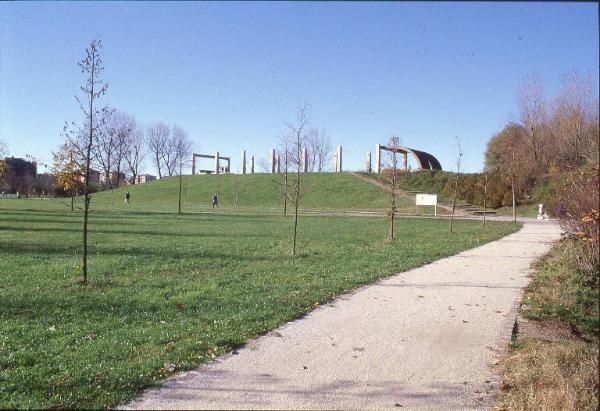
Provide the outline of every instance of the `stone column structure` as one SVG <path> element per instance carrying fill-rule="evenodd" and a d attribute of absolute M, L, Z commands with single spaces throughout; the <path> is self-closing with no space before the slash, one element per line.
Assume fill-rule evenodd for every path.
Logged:
<path fill-rule="evenodd" d="M 276 159 L 276 173 L 280 173 L 281 168 L 280 165 L 280 156 L 281 155 L 277 154 Z"/>
<path fill-rule="evenodd" d="M 195 158 L 196 158 L 194 154 L 192 154 L 192 175 L 195 175 Z"/>
<path fill-rule="evenodd" d="M 376 167 L 377 173 L 381 173 L 381 146 L 382 145 L 378 144 L 376 146 Z"/>
<path fill-rule="evenodd" d="M 250 167 L 250 173 L 253 174 L 254 174 L 254 170 L 255 158 L 254 156 L 251 156 Z"/>
<path fill-rule="evenodd" d="M 305 147 L 302 148 L 301 159 L 301 171 L 305 173 L 308 172 L 308 161 L 307 148 Z"/>
<path fill-rule="evenodd" d="M 219 154 L 218 150 L 215 154 L 215 174 L 219 174 L 220 170 L 219 169 L 219 163 L 220 163 L 219 158 Z"/>
<path fill-rule="evenodd" d="M 405 152 L 403 158 L 403 162 L 404 170 L 407 171 L 408 169 L 408 162 L 407 157 L 408 159 L 408 154 L 406 153 Z"/>
<path fill-rule="evenodd" d="M 241 155 L 241 174 L 246 174 L 246 151 L 244 150 L 242 150 Z"/>
<path fill-rule="evenodd" d="M 371 153 L 369 150 L 367 153 L 367 165 L 366 170 L 369 174 L 370 173 L 372 172 L 372 168 Z"/>
<path fill-rule="evenodd" d="M 338 153 L 337 157 L 338 167 L 338 172 L 342 172 L 343 169 L 342 164 L 342 159 L 343 157 L 342 152 L 342 148 L 341 144 L 338 148 L 337 153 Z"/>

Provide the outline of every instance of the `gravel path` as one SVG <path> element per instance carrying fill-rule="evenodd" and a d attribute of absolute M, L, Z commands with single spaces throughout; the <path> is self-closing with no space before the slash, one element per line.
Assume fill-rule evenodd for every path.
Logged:
<path fill-rule="evenodd" d="M 500 380 L 493 366 L 509 342 L 523 288 L 527 283 L 530 263 L 549 249 L 549 242 L 559 238 L 560 228 L 554 222 L 527 222 L 520 231 L 497 241 L 395 276 L 342 297 L 300 319 L 284 325 L 267 335 L 252 341 L 237 352 L 227 354 L 193 371 L 169 381 L 160 389 L 150 391 L 124 408 L 166 409 L 424 409 L 476 409 L 489 407 Z"/>

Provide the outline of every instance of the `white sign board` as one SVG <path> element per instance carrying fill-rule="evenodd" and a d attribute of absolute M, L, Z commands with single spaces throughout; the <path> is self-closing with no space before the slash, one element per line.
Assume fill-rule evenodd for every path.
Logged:
<path fill-rule="evenodd" d="M 416 205 L 423 205 L 436 206 L 437 204 L 437 194 L 416 194 Z"/>

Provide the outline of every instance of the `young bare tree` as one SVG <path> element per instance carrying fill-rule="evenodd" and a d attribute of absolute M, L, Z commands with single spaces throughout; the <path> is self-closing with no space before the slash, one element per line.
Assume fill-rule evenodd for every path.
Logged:
<path fill-rule="evenodd" d="M 509 126 L 503 131 L 504 137 L 502 140 L 502 149 L 500 157 L 499 172 L 510 182 L 511 188 L 512 211 L 513 219 L 516 223 L 516 187 L 519 181 L 523 167 L 521 163 L 523 153 L 522 152 L 522 146 L 521 142 L 522 138 L 521 132 L 521 128 L 513 126 L 514 127 Z"/>
<path fill-rule="evenodd" d="M 386 167 L 391 173 L 390 207 L 388 213 L 390 217 L 390 241 L 395 241 L 395 215 L 397 212 L 397 186 L 398 166 L 397 151 L 386 151 Z M 399 147 L 401 143 L 400 137 L 393 135 L 388 139 L 388 147 Z"/>
<path fill-rule="evenodd" d="M 108 112 L 108 107 L 98 107 L 98 101 L 106 92 L 108 84 L 103 81 L 102 74 L 104 69 L 100 53 L 102 46 L 100 39 L 93 39 L 86 49 L 86 56 L 77 64 L 85 77 L 85 82 L 80 88 L 83 93 L 83 97 L 75 96 L 83 115 L 83 122 L 79 125 L 74 122 L 71 123 L 71 129 L 67 124 L 64 129 L 70 137 L 71 141 L 83 151 L 84 170 L 83 168 L 84 182 L 83 188 L 84 200 L 82 271 L 82 283 L 87 284 L 88 271 L 87 267 L 89 206 L 91 198 L 89 194 L 90 180 L 90 165 L 92 157 L 92 151 L 95 139 L 103 126 Z"/>
<path fill-rule="evenodd" d="M 127 172 L 129 176 L 129 184 L 136 184 L 139 173 L 139 170 L 146 154 L 145 147 L 145 137 L 143 128 L 136 124 L 135 124 L 131 133 L 126 149 L 124 158 Z"/>
<path fill-rule="evenodd" d="M 461 139 L 459 137 L 455 137 L 457 142 L 457 149 L 456 164 L 456 171 L 454 184 L 453 203 L 451 215 L 450 226 L 450 232 L 454 231 L 453 230 L 453 222 L 455 214 L 456 205 L 458 192 L 458 186 L 460 170 L 463 154 L 461 143 Z"/>
<path fill-rule="evenodd" d="M 287 215 L 287 205 L 289 193 L 290 174 L 291 168 L 291 161 L 292 155 L 290 151 L 290 138 L 282 138 L 278 150 L 277 148 L 278 157 L 281 161 L 280 168 L 283 178 L 281 184 L 281 191 L 283 203 L 283 216 L 286 217 Z"/>
<path fill-rule="evenodd" d="M 291 203 L 294 208 L 294 220 L 292 246 L 292 256 L 296 256 L 296 244 L 298 224 L 298 211 L 300 203 L 304 193 L 301 175 L 302 150 L 306 142 L 308 132 L 309 116 L 308 112 L 310 107 L 305 103 L 299 107 L 296 116 L 296 121 L 293 123 L 286 123 L 289 133 L 287 138 L 290 155 L 289 161 L 295 172 L 295 177 L 288 188 L 288 196 Z"/>
<path fill-rule="evenodd" d="M 189 138 L 186 130 L 176 125 L 171 128 L 172 130 L 171 145 L 175 147 L 175 158 L 179 168 L 179 184 L 178 207 L 178 213 L 181 213 L 182 190 L 183 168 L 189 165 L 192 152 L 192 143 Z"/>
<path fill-rule="evenodd" d="M 148 148 L 152 156 L 153 161 L 158 173 L 159 179 L 163 176 L 163 155 L 168 146 L 170 138 L 170 131 L 169 126 L 161 122 L 157 122 L 147 128 L 147 138 Z"/>
<path fill-rule="evenodd" d="M 309 168 L 311 172 L 323 172 L 329 165 L 333 149 L 330 138 L 325 129 L 312 128 L 308 134 L 307 143 L 307 148 L 309 159 Z"/>

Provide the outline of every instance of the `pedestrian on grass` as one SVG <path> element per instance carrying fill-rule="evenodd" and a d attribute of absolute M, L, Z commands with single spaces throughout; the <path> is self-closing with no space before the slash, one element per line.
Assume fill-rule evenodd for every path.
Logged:
<path fill-rule="evenodd" d="M 218 197 L 217 193 L 214 193 L 213 197 L 212 195 L 212 208 L 218 208 Z"/>
<path fill-rule="evenodd" d="M 125 205 L 127 208 L 130 204 L 130 193 L 127 191 L 125 195 Z"/>

